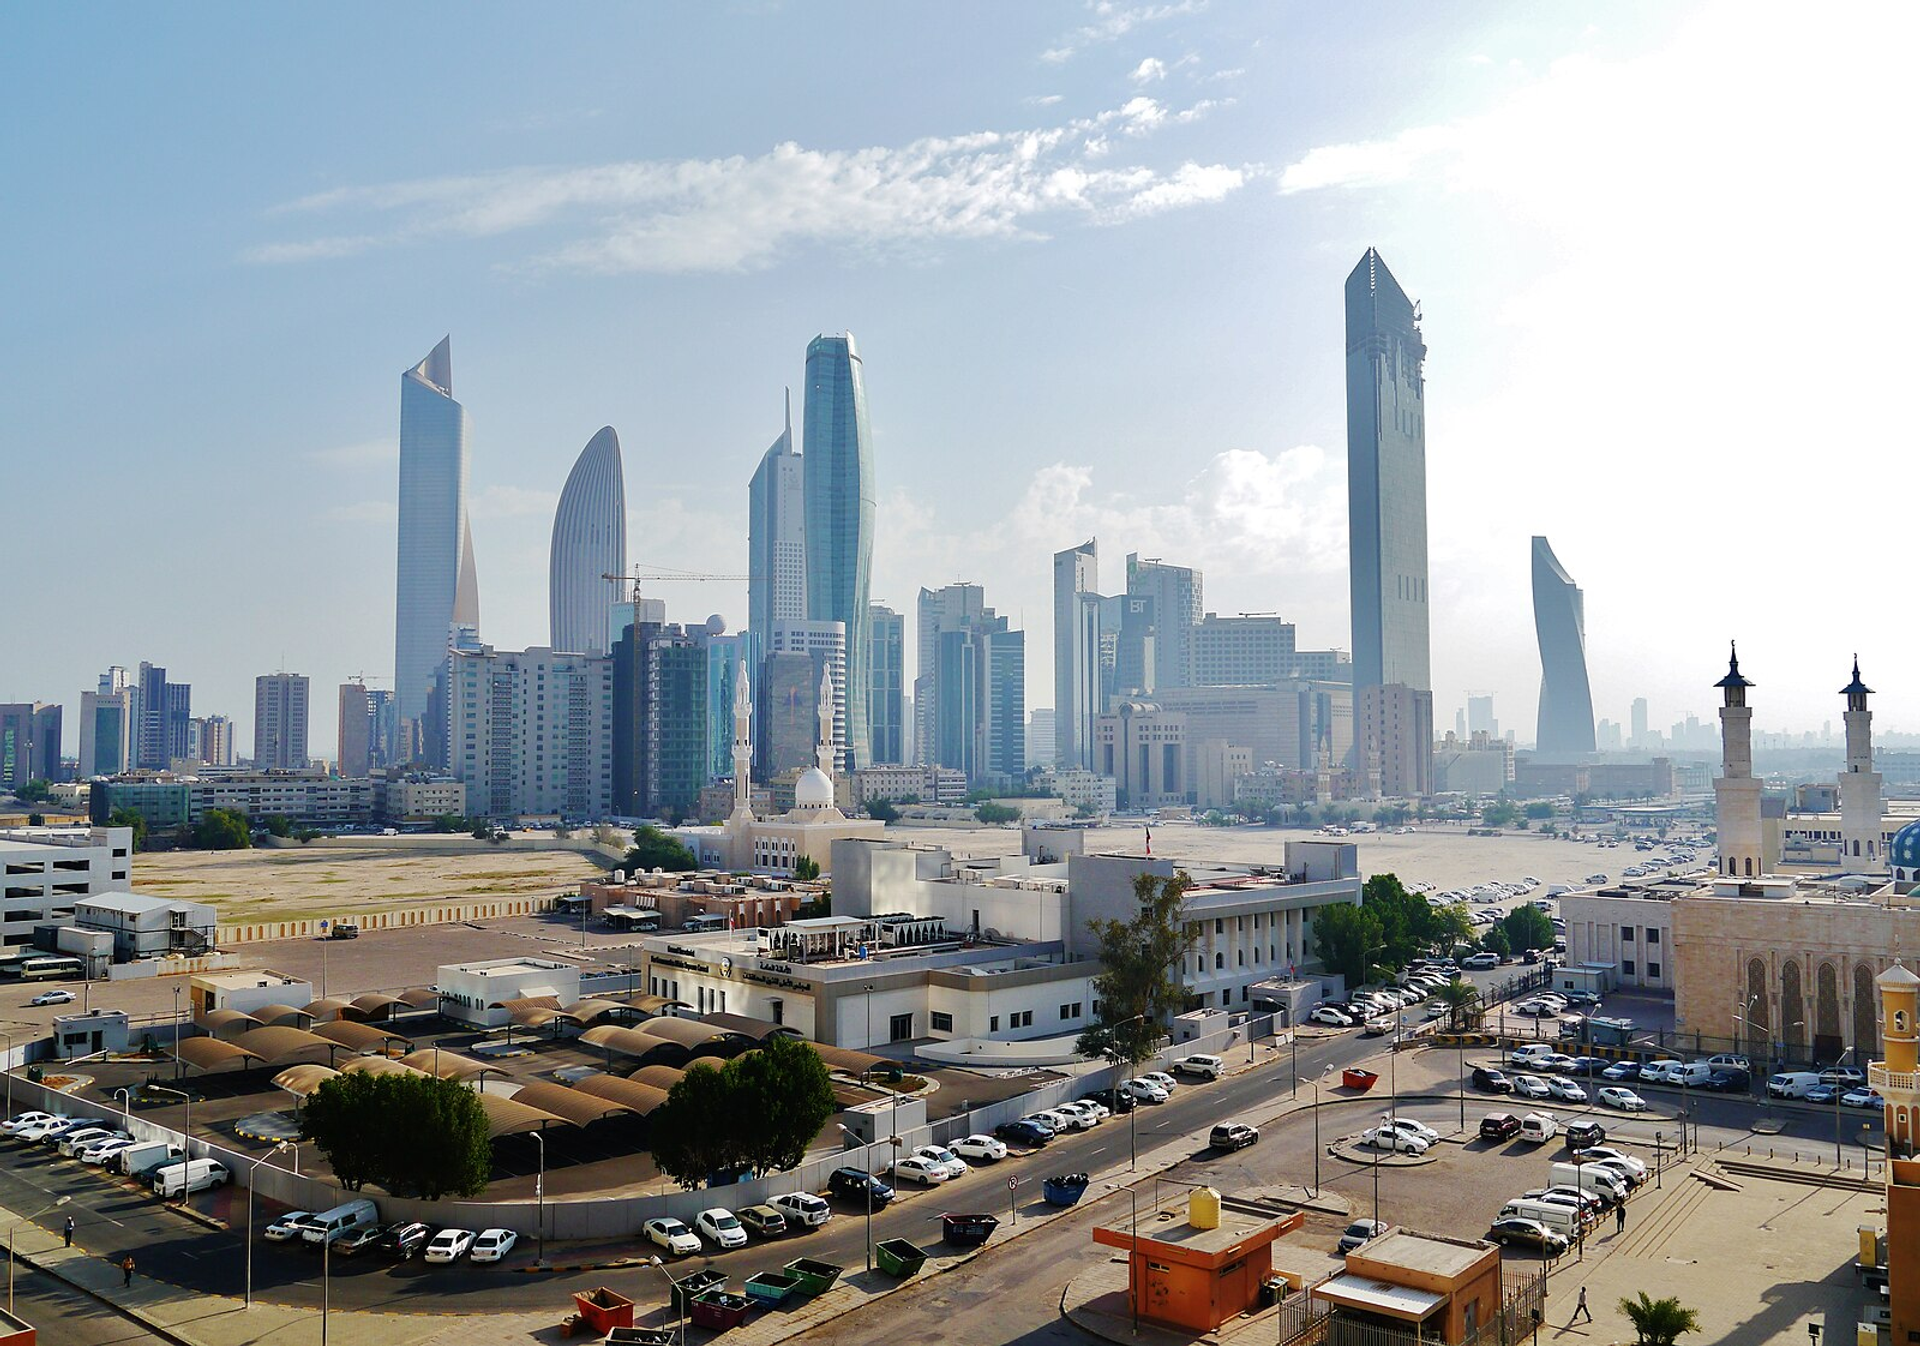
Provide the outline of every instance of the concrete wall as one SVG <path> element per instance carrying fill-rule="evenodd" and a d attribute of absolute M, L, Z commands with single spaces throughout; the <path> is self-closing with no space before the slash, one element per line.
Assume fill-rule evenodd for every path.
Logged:
<path fill-rule="evenodd" d="M 224 924 L 217 926 L 216 941 L 221 947 L 300 938 L 318 938 L 323 932 L 323 921 L 349 920 L 363 931 L 414 927 L 542 913 L 554 909 L 555 903 L 552 897 L 521 897 L 442 904 L 371 913 L 349 910 L 327 918 Z"/>

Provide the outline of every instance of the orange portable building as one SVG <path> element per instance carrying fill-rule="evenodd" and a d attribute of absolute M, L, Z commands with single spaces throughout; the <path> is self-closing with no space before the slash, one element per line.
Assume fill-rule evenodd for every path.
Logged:
<path fill-rule="evenodd" d="M 1217 1192 L 1194 1192 L 1182 1214 L 1157 1209 L 1142 1213 L 1137 1225 L 1131 1212 L 1123 1219 L 1094 1229 L 1094 1242 L 1128 1251 L 1130 1308 L 1144 1320 L 1197 1333 L 1207 1332 L 1259 1305 L 1261 1285 L 1272 1273 L 1272 1243 L 1304 1224 L 1304 1214 L 1297 1211 L 1279 1220 L 1243 1215 L 1220 1209 Z"/>

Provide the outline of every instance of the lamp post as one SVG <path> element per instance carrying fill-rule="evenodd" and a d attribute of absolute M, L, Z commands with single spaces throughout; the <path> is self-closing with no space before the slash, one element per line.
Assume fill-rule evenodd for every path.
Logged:
<path fill-rule="evenodd" d="M 868 1182 L 864 1184 L 866 1200 L 865 1225 L 866 1257 L 866 1270 L 870 1273 L 873 1268 L 873 1235 L 872 1230 L 873 1200 L 871 1166 L 873 1141 L 869 1140 L 865 1142 L 867 1153 Z M 857 1142 L 862 1139 L 846 1125 L 836 1123 L 838 1129 Z"/>
<path fill-rule="evenodd" d="M 252 1285 L 255 1199 L 254 1182 L 258 1167 L 272 1157 L 286 1149 L 286 1142 L 280 1142 L 253 1161 L 249 1168 L 247 1211 L 247 1231 L 245 1265 L 245 1307 L 250 1309 L 252 1305 Z"/>
<path fill-rule="evenodd" d="M 171 1095 L 183 1099 L 184 1109 L 182 1128 L 180 1132 L 182 1140 L 181 1150 L 183 1161 L 191 1161 L 190 1138 L 191 1094 L 183 1090 L 169 1088 L 150 1084 L 148 1088 L 151 1093 Z M 183 1207 L 189 1204 L 189 1189 L 192 1184 L 182 1181 L 181 1203 Z"/>
<path fill-rule="evenodd" d="M 6 1076 L 5 1092 L 6 1096 L 6 1110 L 9 1116 L 12 1116 L 11 1095 L 11 1089 L 13 1074 L 13 1065 L 12 1056 L 14 1048 L 14 1040 L 10 1033 L 0 1032 L 0 1037 L 4 1037 L 6 1044 L 5 1070 Z"/>
<path fill-rule="evenodd" d="M 113 1090 L 110 1096 L 122 1100 L 123 1121 L 127 1126 L 130 1133 L 130 1104 L 131 1088 L 124 1087 Z"/>
<path fill-rule="evenodd" d="M 1137 1192 L 1131 1187 L 1122 1188 L 1119 1184 L 1109 1183 L 1107 1188 L 1112 1191 L 1125 1190 L 1129 1197 L 1131 1206 L 1131 1223 L 1130 1236 L 1132 1243 L 1129 1249 L 1128 1294 L 1132 1317 L 1132 1331 L 1136 1336 L 1139 1331 L 1139 1307 L 1135 1284 L 1135 1265 L 1138 1255 L 1137 1240 L 1138 1226 L 1137 1203 Z"/>
<path fill-rule="evenodd" d="M 681 1346 L 684 1346 L 685 1334 L 685 1297 L 680 1294 L 677 1281 L 659 1256 L 650 1256 L 646 1264 L 662 1272 L 669 1285 L 670 1305 L 676 1309 L 678 1316 L 678 1336 Z"/>
<path fill-rule="evenodd" d="M 14 1269 L 16 1261 L 14 1248 L 17 1231 L 21 1224 L 37 1219 L 41 1215 L 66 1204 L 71 1200 L 71 1196 L 61 1196 L 49 1205 L 29 1216 L 17 1217 L 9 1228 L 7 1238 L 8 1279 L 7 1308 L 9 1315 L 14 1311 Z"/>
<path fill-rule="evenodd" d="M 536 1130 L 530 1133 L 536 1143 L 538 1154 L 538 1170 L 536 1178 L 537 1234 L 537 1249 L 536 1266 L 544 1268 L 546 1264 L 544 1253 L 544 1138 L 540 1131 Z"/>
<path fill-rule="evenodd" d="M 1331 1072 L 1332 1067 L 1330 1063 L 1323 1071 L 1321 1079 L 1305 1080 L 1295 1075 L 1296 1092 L 1299 1084 L 1304 1083 L 1314 1090 L 1314 1114 L 1315 1134 L 1314 1157 L 1314 1182 L 1313 1195 L 1317 1198 L 1320 1188 L 1321 1167 L 1320 1104 L 1320 1085 L 1326 1074 Z"/>
<path fill-rule="evenodd" d="M 1842 1125 L 1841 1100 L 1843 1093 L 1842 1080 L 1836 1079 L 1834 1086 L 1834 1116 L 1835 1162 L 1837 1169 L 1842 1165 Z M 1848 1047 L 1834 1062 L 1835 1069 L 1853 1053 L 1854 1047 Z"/>
<path fill-rule="evenodd" d="M 1138 1100 L 1132 1100 L 1136 1105 L 1127 1111 L 1130 1153 L 1129 1171 L 1137 1170 L 1137 1131 L 1135 1122 Z M 1119 1098 L 1120 1082 L 1117 1077 L 1123 1064 L 1132 1064 L 1123 1061 L 1121 1052 L 1115 1046 L 1110 1048 L 1108 1053 L 1116 1068 L 1115 1097 Z M 1143 1013 L 1116 1022 L 1109 1031 L 1109 1040 L 1112 1041 L 1112 1034 L 1127 1025 L 1145 1020 L 1147 1016 Z"/>

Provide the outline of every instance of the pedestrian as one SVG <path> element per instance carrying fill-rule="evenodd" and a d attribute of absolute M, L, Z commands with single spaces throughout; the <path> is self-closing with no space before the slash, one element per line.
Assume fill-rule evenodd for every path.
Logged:
<path fill-rule="evenodd" d="M 1576 1308 L 1573 1315 L 1569 1321 L 1569 1328 L 1584 1315 L 1588 1323 L 1592 1323 L 1592 1316 L 1588 1307 L 1586 1286 L 1582 1285 L 1579 1290 Z"/>
<path fill-rule="evenodd" d="M 1627 1217 L 1624 1202 L 1616 1208 L 1616 1235 L 1624 1234 Z"/>
<path fill-rule="evenodd" d="M 76 1225 L 74 1218 L 70 1215 L 64 1222 L 64 1233 L 65 1247 L 72 1248 Z"/>
<path fill-rule="evenodd" d="M 133 1256 L 129 1254 L 122 1259 L 121 1266 L 123 1273 L 123 1287 L 130 1288 L 133 1282 L 135 1263 Z M 1582 1306 L 1584 1309 L 1584 1288 L 1582 1294 Z"/>

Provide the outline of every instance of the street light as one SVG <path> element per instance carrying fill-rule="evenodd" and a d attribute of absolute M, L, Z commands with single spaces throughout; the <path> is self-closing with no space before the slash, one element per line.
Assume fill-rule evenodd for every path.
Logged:
<path fill-rule="evenodd" d="M 648 1258 L 646 1265 L 660 1271 L 669 1284 L 670 1305 L 677 1310 L 679 1322 L 678 1333 L 679 1342 L 684 1346 L 685 1336 L 685 1296 L 680 1293 L 678 1282 L 661 1258 L 656 1255 Z"/>
<path fill-rule="evenodd" d="M 8 1278 L 7 1310 L 10 1315 L 14 1308 L 14 1270 L 16 1259 L 14 1249 L 16 1233 L 21 1224 L 37 1219 L 41 1215 L 66 1204 L 71 1200 L 71 1196 L 61 1196 L 52 1203 L 29 1216 L 17 1217 L 9 1227 L 7 1239 Z"/>
<path fill-rule="evenodd" d="M 147 1085 L 148 1090 L 153 1093 L 171 1095 L 182 1099 L 185 1104 L 181 1132 L 182 1143 L 181 1148 L 183 1160 L 190 1162 L 192 1158 L 190 1144 L 191 1094 L 185 1091 L 156 1085 Z M 191 1183 L 182 1182 L 181 1203 L 183 1207 L 189 1204 Z"/>
<path fill-rule="evenodd" d="M 1842 1080 L 1836 1078 L 1834 1085 L 1835 1168 L 1842 1165 L 1842 1153 L 1841 1130 L 1842 1126 L 1841 1099 L 1843 1095 Z M 1855 1051 L 1854 1047 L 1848 1047 L 1834 1062 L 1835 1069 Z"/>
<path fill-rule="evenodd" d="M 544 1268 L 546 1264 L 544 1252 L 544 1138 L 540 1131 L 536 1130 L 530 1133 L 537 1145 L 539 1166 L 536 1178 L 537 1228 L 537 1249 L 536 1266 Z"/>
<path fill-rule="evenodd" d="M 1315 1134 L 1314 1157 L 1314 1184 L 1313 1195 L 1316 1199 L 1319 1193 L 1321 1172 L 1320 1165 L 1322 1145 L 1320 1135 L 1320 1084 L 1327 1074 L 1331 1073 L 1333 1067 L 1330 1063 L 1323 1071 L 1322 1075 L 1319 1079 L 1305 1080 L 1295 1075 L 1296 1092 L 1299 1084 L 1304 1083 L 1314 1090 L 1314 1114 Z"/>
<path fill-rule="evenodd" d="M 1138 1256 L 1137 1239 L 1138 1227 L 1137 1204 L 1137 1193 L 1133 1187 L 1122 1188 L 1118 1183 L 1110 1183 L 1106 1185 L 1110 1191 L 1126 1190 L 1131 1206 L 1131 1223 L 1128 1268 L 1128 1294 L 1132 1316 L 1132 1331 L 1136 1336 L 1139 1331 L 1139 1310 L 1134 1268 Z"/>
<path fill-rule="evenodd" d="M 873 1235 L 872 1231 L 873 1199 L 871 1165 L 873 1141 L 868 1140 L 864 1142 L 867 1153 L 868 1182 L 864 1184 L 866 1199 L 865 1229 L 866 1249 L 866 1270 L 870 1273 L 873 1268 Z M 858 1143 L 862 1138 L 844 1124 L 836 1123 L 837 1128 Z"/>
<path fill-rule="evenodd" d="M 127 1128 L 130 1133 L 130 1108 L 131 1088 L 123 1087 L 112 1090 L 111 1097 L 119 1098 L 122 1102 L 123 1122 L 127 1124 Z"/>
<path fill-rule="evenodd" d="M 254 1160 L 249 1168 L 247 1211 L 247 1231 L 245 1265 L 245 1307 L 250 1309 L 252 1305 L 252 1285 L 255 1199 L 254 1180 L 258 1167 L 276 1154 L 283 1152 L 286 1148 L 286 1142 L 280 1142 Z"/>
<path fill-rule="evenodd" d="M 1137 1132 L 1135 1122 L 1138 1100 L 1133 1098 L 1135 1106 L 1127 1110 L 1130 1151 L 1130 1171 L 1137 1169 Z M 1116 1101 L 1120 1095 L 1120 1082 L 1117 1078 L 1122 1064 L 1122 1058 L 1117 1046 L 1112 1046 L 1106 1053 L 1114 1063 L 1116 1072 L 1114 1094 Z M 1117 1022 L 1109 1030 L 1110 1042 L 1114 1032 L 1126 1025 L 1146 1020 L 1147 1014 L 1141 1013 Z"/>

